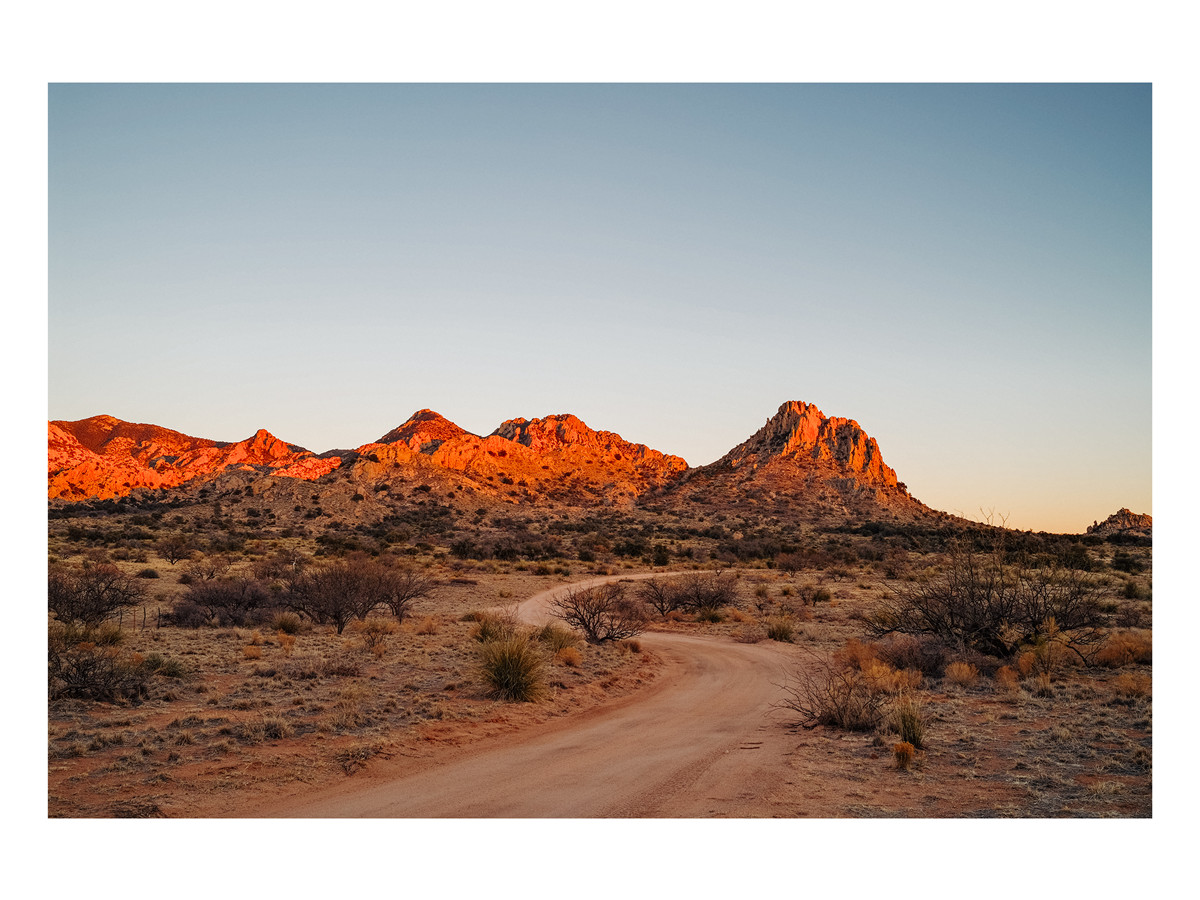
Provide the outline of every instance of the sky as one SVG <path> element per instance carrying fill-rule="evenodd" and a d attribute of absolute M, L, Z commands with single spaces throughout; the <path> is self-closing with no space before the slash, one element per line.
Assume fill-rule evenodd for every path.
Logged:
<path fill-rule="evenodd" d="M 372 442 L 421 408 L 433 408 L 469 431 L 486 435 L 506 419 L 572 412 L 592 426 L 705 465 L 751 435 L 788 399 L 813 402 L 827 415 L 857 419 L 916 498 L 939 510 L 1035 530 L 1078 532 L 1122 507 L 1151 513 L 1151 87 L 1147 84 L 170 85 L 53 83 L 49 90 L 48 418 L 73 420 L 103 413 L 220 440 L 244 439 L 260 428 L 317 452 Z"/>

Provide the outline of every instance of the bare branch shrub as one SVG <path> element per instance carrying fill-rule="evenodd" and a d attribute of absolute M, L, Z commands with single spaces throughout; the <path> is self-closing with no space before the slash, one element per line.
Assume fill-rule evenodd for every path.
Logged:
<path fill-rule="evenodd" d="M 273 598 L 262 584 L 252 579 L 241 578 L 232 580 L 207 581 L 190 586 L 173 613 L 179 624 L 194 624 L 196 617 L 189 615 L 188 605 L 193 606 L 202 613 L 204 621 L 225 626 L 239 626 L 258 623 L 262 613 L 273 605 Z"/>
<path fill-rule="evenodd" d="M 380 591 L 380 578 L 372 565 L 355 565 L 341 561 L 302 572 L 290 580 L 283 595 L 283 602 L 289 608 L 308 617 L 318 624 L 333 624 L 339 636 L 353 619 L 363 619 L 385 599 Z"/>
<path fill-rule="evenodd" d="M 685 576 L 678 580 L 679 608 L 694 612 L 715 610 L 724 607 L 737 608 L 739 601 L 736 580 L 733 575 L 724 575 L 693 573 Z"/>
<path fill-rule="evenodd" d="M 1010 562 L 1001 547 L 985 555 L 958 546 L 952 550 L 944 574 L 928 580 L 898 585 L 868 618 L 868 626 L 875 637 L 891 634 L 927 635 L 959 650 L 973 650 L 995 657 L 1009 657 L 1023 645 L 1041 644 L 1053 622 L 1067 647 L 1083 658 L 1085 649 L 1099 641 L 1104 620 L 1098 603 L 1099 585 L 1086 574 L 1077 570 L 1035 570 Z"/>
<path fill-rule="evenodd" d="M 683 598 L 679 583 L 672 579 L 647 579 L 640 582 L 637 589 L 637 593 L 642 602 L 657 612 L 661 618 L 665 618 L 672 612 L 681 608 L 683 603 Z"/>
<path fill-rule="evenodd" d="M 146 593 L 143 583 L 110 564 L 101 564 L 78 570 L 51 568 L 48 577 L 48 607 L 62 623 L 80 622 L 90 625 L 96 625 L 123 609 L 141 603 Z"/>
<path fill-rule="evenodd" d="M 856 669 L 838 666 L 822 660 L 813 659 L 810 664 L 796 671 L 791 679 L 781 686 L 787 697 L 777 705 L 799 714 L 798 724 L 804 727 L 827 725 L 849 730 L 866 731 L 875 728 L 882 719 L 887 698 L 885 693 L 877 689 L 871 677 Z"/>
<path fill-rule="evenodd" d="M 639 599 L 626 597 L 624 586 L 619 583 L 607 583 L 595 587 L 569 590 L 552 602 L 551 607 L 555 615 L 564 620 L 566 624 L 583 632 L 587 641 L 594 644 L 614 640 L 622 640 L 635 636 L 643 631 L 647 620 L 646 608 Z"/>

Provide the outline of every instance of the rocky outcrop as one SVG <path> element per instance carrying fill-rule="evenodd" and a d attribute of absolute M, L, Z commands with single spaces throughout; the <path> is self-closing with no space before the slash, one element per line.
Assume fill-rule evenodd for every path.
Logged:
<path fill-rule="evenodd" d="M 862 485 L 896 488 L 898 484 L 896 473 L 884 463 L 876 441 L 865 433 L 855 420 L 826 416 L 814 405 L 797 401 L 788 401 L 750 438 L 733 449 L 714 465 L 736 469 L 748 466 L 755 468 L 775 459 L 822 462 L 828 462 Z"/>
<path fill-rule="evenodd" d="M 1127 532 L 1139 533 L 1148 535 L 1152 534 L 1152 517 L 1147 514 L 1135 514 L 1125 507 L 1110 516 L 1103 522 L 1095 522 L 1085 530 L 1089 534 L 1106 535 Z"/>
<path fill-rule="evenodd" d="M 384 435 L 375 444 L 403 443 L 416 452 L 431 453 L 447 441 L 462 437 L 475 437 L 468 432 L 432 410 L 422 409 L 412 415 L 406 422 Z"/>

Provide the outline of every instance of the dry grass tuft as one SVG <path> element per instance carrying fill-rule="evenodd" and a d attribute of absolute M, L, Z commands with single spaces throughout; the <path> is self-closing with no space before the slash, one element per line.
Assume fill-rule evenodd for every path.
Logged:
<path fill-rule="evenodd" d="M 914 745 L 906 741 L 897 742 L 893 747 L 893 755 L 895 768 L 900 771 L 907 771 L 910 767 L 915 756 L 915 750 Z"/>
<path fill-rule="evenodd" d="M 1152 660 L 1152 640 L 1148 631 L 1117 631 L 1111 634 L 1097 653 L 1094 660 L 1096 664 L 1110 668 L 1119 668 L 1127 665 L 1140 664 L 1150 664 Z"/>
<path fill-rule="evenodd" d="M 262 658 L 262 647 L 255 645 L 248 645 L 243 648 L 243 655 L 246 660 L 256 660 Z"/>
<path fill-rule="evenodd" d="M 1122 672 L 1112 680 L 1111 686 L 1115 694 L 1121 697 L 1131 698 L 1148 696 L 1151 691 L 1151 679 L 1149 675 L 1131 672 Z"/>
<path fill-rule="evenodd" d="M 979 679 L 979 670 L 975 665 L 964 661 L 954 661 L 947 665 L 945 671 L 945 678 L 953 684 L 965 689 L 971 688 Z"/>
<path fill-rule="evenodd" d="M 555 655 L 554 660 L 557 664 L 575 668 L 579 667 L 582 662 L 582 656 L 577 648 L 572 646 L 567 646 L 559 650 Z"/>
<path fill-rule="evenodd" d="M 996 689 L 1010 694 L 1015 693 L 1020 690 L 1020 679 L 1016 670 L 1011 667 L 1006 665 L 1001 667 L 995 674 L 994 679 Z"/>

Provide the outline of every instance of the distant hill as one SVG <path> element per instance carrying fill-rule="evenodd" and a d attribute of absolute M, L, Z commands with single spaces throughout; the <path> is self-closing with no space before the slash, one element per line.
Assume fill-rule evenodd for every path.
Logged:
<path fill-rule="evenodd" d="M 1104 536 L 1122 533 L 1134 533 L 1148 536 L 1152 535 L 1152 517 L 1147 514 L 1135 514 L 1126 508 L 1122 508 L 1102 522 L 1095 522 L 1086 529 L 1086 533 Z"/>

